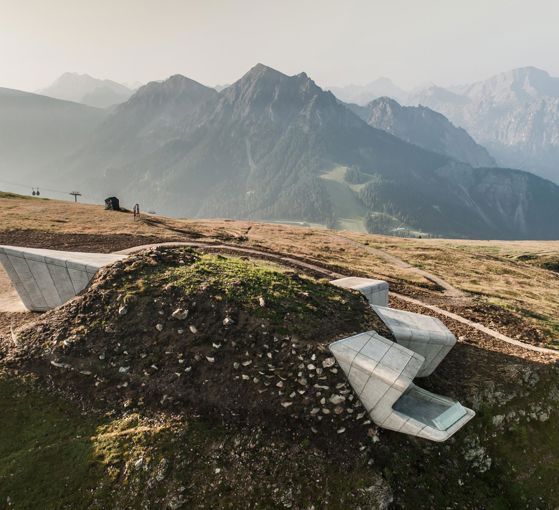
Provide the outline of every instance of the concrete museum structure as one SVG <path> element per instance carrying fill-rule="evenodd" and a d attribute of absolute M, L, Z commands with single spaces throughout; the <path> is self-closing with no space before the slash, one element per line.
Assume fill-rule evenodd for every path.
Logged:
<path fill-rule="evenodd" d="M 336 286 L 361 292 L 381 319 L 391 331 L 396 341 L 388 340 L 374 331 L 364 332 L 332 343 L 329 347 L 352 387 L 374 422 L 380 427 L 436 441 L 444 441 L 463 426 L 475 415 L 473 411 L 446 397 L 434 394 L 414 385 L 414 378 L 430 375 L 456 343 L 456 339 L 440 320 L 419 314 L 388 308 L 388 285 L 386 281 L 352 277 L 331 281 Z M 122 254 L 104 254 L 69 252 L 41 249 L 0 246 L 0 261 L 24 304 L 29 310 L 42 312 L 59 306 L 72 299 L 86 288 L 99 269 L 127 257 Z"/>

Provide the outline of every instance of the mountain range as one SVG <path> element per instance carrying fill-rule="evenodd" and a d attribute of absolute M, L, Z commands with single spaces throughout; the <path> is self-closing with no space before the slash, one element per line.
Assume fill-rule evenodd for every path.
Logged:
<path fill-rule="evenodd" d="M 419 232 L 444 236 L 496 238 L 559 237 L 559 226 L 551 219 L 559 210 L 559 187 L 525 172 L 493 168 L 476 168 L 445 155 L 423 148 L 369 125 L 330 93 L 321 89 L 304 73 L 290 77 L 260 63 L 232 85 L 219 92 L 180 75 L 144 86 L 125 103 L 115 108 L 87 144 L 68 159 L 62 180 L 77 182 L 100 194 L 116 193 L 129 201 L 140 202 L 161 212 L 178 216 L 255 218 L 269 220 L 304 221 L 338 227 L 381 232 Z"/>
<path fill-rule="evenodd" d="M 388 132 L 406 141 L 435 152 L 446 155 L 458 161 L 467 163 L 474 167 L 487 167 L 496 166 L 496 162 L 484 147 L 476 143 L 473 139 L 464 129 L 454 126 L 445 116 L 426 107 L 403 106 L 393 99 L 386 97 L 382 97 L 374 100 L 365 106 L 352 104 L 346 105 L 371 126 Z"/>
<path fill-rule="evenodd" d="M 34 154 L 28 175 L 34 182 L 79 189 L 98 199 L 117 194 L 126 203 L 139 202 L 143 208 L 177 216 L 204 217 L 224 217 L 303 222 L 341 228 L 393 234 L 485 238 L 559 238 L 559 187 L 527 172 L 494 167 L 493 159 L 462 130 L 455 127 L 443 116 L 427 108 L 403 107 L 384 97 L 364 107 L 344 104 L 330 92 L 320 88 L 305 72 L 291 77 L 259 63 L 232 85 L 218 91 L 180 75 L 142 86 L 127 101 L 109 109 L 100 109 L 30 94 L 10 92 L 3 104 L 12 114 L 3 118 L 5 132 L 19 125 L 18 110 L 33 112 L 26 124 L 45 136 L 60 133 L 59 144 L 48 142 L 57 150 L 42 152 L 22 130 L 13 130 L 13 138 L 23 149 L 13 159 L 12 172 L 26 151 Z"/>
<path fill-rule="evenodd" d="M 559 183 L 559 78 L 553 77 L 546 72 L 533 67 L 526 67 L 497 75 L 480 82 L 450 89 L 433 86 L 410 95 L 407 100 L 408 104 L 426 106 L 443 114 L 455 124 L 466 129 L 475 140 L 487 148 L 500 165 L 522 168 Z"/>
<path fill-rule="evenodd" d="M 88 74 L 68 73 L 64 73 L 48 87 L 38 90 L 38 94 L 58 99 L 76 102 L 99 108 L 106 108 L 126 101 L 135 92 L 132 88 L 108 79 L 103 80 L 92 77 Z"/>

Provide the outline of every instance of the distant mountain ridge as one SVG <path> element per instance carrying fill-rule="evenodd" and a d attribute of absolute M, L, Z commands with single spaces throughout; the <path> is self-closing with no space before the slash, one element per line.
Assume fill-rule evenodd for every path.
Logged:
<path fill-rule="evenodd" d="M 375 80 L 365 85 L 348 85 L 340 87 L 329 87 L 330 91 L 341 100 L 347 103 L 353 103 L 363 107 L 375 99 L 382 97 L 390 97 L 399 101 L 405 101 L 407 97 L 408 93 L 397 85 L 392 80 L 383 77 Z"/>
<path fill-rule="evenodd" d="M 86 140 L 101 124 L 107 115 L 105 111 L 84 105 L 11 89 L 0 88 L 0 178 L 26 182 L 27 175 L 34 184 L 43 183 L 44 167 L 49 163 L 60 173 L 60 163 L 65 157 L 83 144 Z"/>
<path fill-rule="evenodd" d="M 426 106 L 447 116 L 453 123 L 466 129 L 477 142 L 485 146 L 496 158 L 499 164 L 526 169 L 559 183 L 559 78 L 550 76 L 547 72 L 531 67 L 527 67 L 500 74 L 483 81 L 457 88 L 454 92 L 438 87 L 432 87 L 418 92 L 409 99 L 409 104 Z"/>
<path fill-rule="evenodd" d="M 69 160 L 64 180 L 85 183 L 100 194 L 115 194 L 167 214 L 180 216 L 252 218 L 256 219 L 305 221 L 339 227 L 389 233 L 413 232 L 460 237 L 497 238 L 559 238 L 559 225 L 552 219 L 559 214 L 559 187 L 525 172 L 494 168 L 473 168 L 441 154 L 425 150 L 369 125 L 337 100 L 334 95 L 321 89 L 304 73 L 290 77 L 259 63 L 232 85 L 220 92 L 179 76 L 144 86 L 126 103 L 116 108 L 88 143 Z"/>
<path fill-rule="evenodd" d="M 459 161 L 467 163 L 474 167 L 487 167 L 496 166 L 495 161 L 484 147 L 476 143 L 464 129 L 455 127 L 448 119 L 441 114 L 423 106 L 416 107 L 402 106 L 393 99 L 385 97 L 374 100 L 362 108 L 354 104 L 349 107 L 370 125 L 388 132 L 406 141 L 427 149 L 450 157 Z"/>
<path fill-rule="evenodd" d="M 63 100 L 72 101 L 100 108 L 104 108 L 124 102 L 130 98 L 134 91 L 130 88 L 126 86 L 111 80 L 102 80 L 92 77 L 88 74 L 68 73 L 64 73 L 49 86 L 38 91 L 39 94 Z"/>

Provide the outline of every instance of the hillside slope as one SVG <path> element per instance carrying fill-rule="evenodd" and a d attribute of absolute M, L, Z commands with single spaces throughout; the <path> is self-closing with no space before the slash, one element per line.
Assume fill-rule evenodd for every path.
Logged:
<path fill-rule="evenodd" d="M 54 99 L 43 96 L 0 87 L 0 178 L 17 181 L 26 180 L 36 184 L 48 185 L 51 179 L 44 176 L 44 169 L 55 162 L 59 174 L 61 160 L 82 145 L 102 122 L 106 114 L 101 110 L 71 102 Z"/>

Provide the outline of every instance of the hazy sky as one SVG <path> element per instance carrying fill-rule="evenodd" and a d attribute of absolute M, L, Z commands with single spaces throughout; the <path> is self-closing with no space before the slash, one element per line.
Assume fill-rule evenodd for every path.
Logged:
<path fill-rule="evenodd" d="M 157 0 L 0 0 L 0 86 L 32 90 L 45 86 L 67 70 L 123 82 L 156 80 L 180 73 L 209 85 L 230 83 L 259 61 L 289 74 L 305 71 L 321 85 L 341 85 L 349 83 L 365 83 L 381 76 L 387 76 L 406 88 L 432 81 L 442 85 L 474 81 L 511 68 L 532 65 L 559 76 L 559 0 L 554 0 Z"/>

